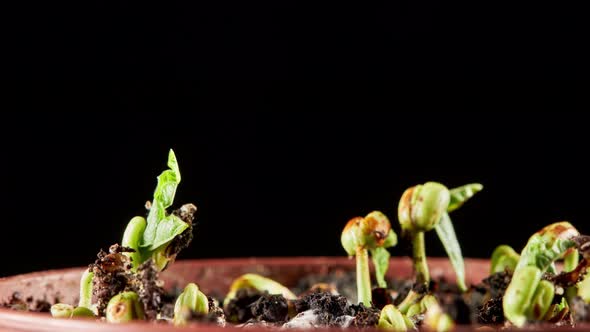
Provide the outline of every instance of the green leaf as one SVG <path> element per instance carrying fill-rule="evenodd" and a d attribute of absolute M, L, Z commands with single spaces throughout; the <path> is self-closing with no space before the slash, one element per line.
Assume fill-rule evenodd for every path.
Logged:
<path fill-rule="evenodd" d="M 575 247 L 575 242 L 568 239 L 564 239 L 558 238 L 553 240 L 553 242 L 548 242 L 546 238 L 539 234 L 534 234 L 529 240 L 522 252 L 516 270 L 524 266 L 535 266 L 543 272 L 551 268 L 552 264 L 558 259 L 562 257 L 569 248 Z"/>
<path fill-rule="evenodd" d="M 397 245 L 397 237 L 396 233 L 392 230 L 390 230 L 382 246 L 370 250 L 373 263 L 375 267 L 376 280 L 380 288 L 385 288 L 387 287 L 385 279 L 385 275 L 388 269 L 390 254 L 385 248 L 393 247 L 393 246 Z"/>
<path fill-rule="evenodd" d="M 475 195 L 475 194 L 483 189 L 483 185 L 477 183 L 473 183 L 462 186 L 456 188 L 450 189 L 450 201 L 447 210 L 449 213 L 457 209 L 462 206 L 465 202 Z"/>
<path fill-rule="evenodd" d="M 465 284 L 465 273 L 464 262 L 461 250 L 450 218 L 448 213 L 443 213 L 439 223 L 435 227 L 436 232 L 446 251 L 457 277 L 457 283 L 460 290 L 465 291 L 467 288 Z"/>
<path fill-rule="evenodd" d="M 389 265 L 389 261 L 390 255 L 387 249 L 382 247 L 378 247 L 371 250 L 371 254 L 374 266 L 375 266 L 375 273 L 376 279 L 378 286 L 382 288 L 386 288 L 387 286 L 385 279 L 385 275 L 387 271 Z"/>
<path fill-rule="evenodd" d="M 141 246 L 149 250 L 154 250 L 170 241 L 190 226 L 179 218 L 173 215 L 167 215 L 166 208 L 172 206 L 177 187 L 181 179 L 180 173 L 176 157 L 172 149 L 169 153 L 168 164 L 169 170 L 165 170 L 158 178 L 158 183 L 154 194 L 154 198 L 147 219 L 147 226 L 143 234 Z"/>

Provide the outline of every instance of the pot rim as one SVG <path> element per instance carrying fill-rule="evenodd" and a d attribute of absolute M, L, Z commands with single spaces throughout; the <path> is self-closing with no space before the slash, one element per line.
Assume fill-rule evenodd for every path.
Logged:
<path fill-rule="evenodd" d="M 145 331 L 146 327 L 151 330 L 163 332 L 191 329 L 204 329 L 208 332 L 243 332 L 243 328 L 231 326 L 225 327 L 220 327 L 213 324 L 201 323 L 193 323 L 184 327 L 177 327 L 166 324 L 159 325 L 152 322 L 134 322 L 123 324 L 115 324 L 98 321 L 94 319 L 56 319 L 45 313 L 15 311 L 7 308 L 0 308 L 0 332 L 16 330 L 29 330 L 33 326 L 39 331 L 84 331 L 88 332 L 99 331 Z M 298 256 L 296 257 L 272 257 L 224 258 L 191 259 L 179 260 L 173 264 L 178 265 L 191 265 L 196 263 L 207 267 L 253 264 L 268 266 L 277 265 L 285 266 L 310 265 L 354 265 L 354 260 L 347 257 L 337 256 Z M 53 269 L 9 276 L 0 278 L 0 284 L 19 278 L 33 279 L 38 278 L 47 278 L 47 274 L 56 277 L 66 273 L 82 272 L 86 267 L 73 267 L 61 269 Z M 489 264 L 489 259 L 477 258 L 465 258 L 466 271 L 469 271 L 469 265 L 476 265 Z M 575 327 L 557 328 L 552 326 L 552 331 L 569 331 L 586 330 L 590 329 L 590 324 L 580 324 Z M 429 265 L 448 264 L 448 257 L 428 257 Z M 392 264 L 411 264 L 411 258 L 395 256 L 390 259 Z M 457 325 L 454 331 L 471 331 L 481 325 Z M 277 329 L 261 328 L 249 328 L 249 332 L 271 332 Z M 342 332 L 342 328 L 320 328 L 321 331 Z M 526 331 L 526 329 L 520 329 L 517 331 Z M 536 327 L 534 331 L 540 331 Z"/>

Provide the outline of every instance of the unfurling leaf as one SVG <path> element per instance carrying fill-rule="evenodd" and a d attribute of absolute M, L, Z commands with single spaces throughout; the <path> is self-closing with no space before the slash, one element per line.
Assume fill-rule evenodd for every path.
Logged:
<path fill-rule="evenodd" d="M 154 194 L 154 198 L 147 219 L 147 225 L 143 235 L 141 246 L 149 250 L 153 250 L 169 242 L 189 227 L 189 225 L 176 216 L 171 214 L 166 214 L 166 209 L 172 205 L 177 187 L 181 179 L 177 161 L 172 149 L 169 153 L 168 164 L 169 170 L 165 170 L 158 178 L 158 183 Z"/>
<path fill-rule="evenodd" d="M 464 262 L 461 250 L 450 218 L 448 213 L 443 213 L 439 223 L 435 227 L 436 232 L 445 249 L 456 274 L 458 288 L 464 292 L 467 288 L 465 282 L 465 273 Z"/>
<path fill-rule="evenodd" d="M 382 288 L 386 288 L 387 286 L 385 279 L 385 275 L 387 271 L 389 265 L 389 261 L 390 255 L 387 249 L 382 247 L 378 247 L 372 250 L 371 249 L 371 254 L 372 258 L 375 268 L 375 275 L 378 286 Z"/>
<path fill-rule="evenodd" d="M 447 210 L 449 213 L 457 209 L 463 205 L 463 204 L 477 193 L 483 189 L 483 185 L 476 183 L 464 185 L 456 188 L 450 189 L 450 201 Z"/>
<path fill-rule="evenodd" d="M 373 263 L 375 267 L 375 273 L 376 279 L 378 286 L 382 288 L 386 288 L 387 286 L 385 279 L 385 275 L 388 269 L 390 255 L 386 248 L 392 247 L 397 245 L 397 236 L 393 230 L 390 230 L 384 242 L 382 247 L 377 247 L 370 250 Z"/>

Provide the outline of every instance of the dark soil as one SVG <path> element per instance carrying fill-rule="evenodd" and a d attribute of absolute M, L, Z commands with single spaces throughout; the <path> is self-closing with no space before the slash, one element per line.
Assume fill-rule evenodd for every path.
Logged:
<path fill-rule="evenodd" d="M 310 292 L 314 292 L 314 288 L 322 288 L 317 285 L 326 284 L 337 291 L 340 294 L 348 298 L 352 301 L 356 301 L 356 276 L 355 271 L 351 271 L 339 269 L 326 274 L 314 274 L 306 276 L 300 279 L 296 287 L 294 288 L 295 294 L 302 294 Z"/>
<path fill-rule="evenodd" d="M 216 302 L 212 297 L 208 297 L 209 310 L 208 317 L 218 324 L 219 325 L 225 326 L 226 320 L 225 314 L 223 308 L 219 307 L 216 303 Z"/>
<path fill-rule="evenodd" d="M 378 323 L 380 311 L 376 308 L 368 308 L 363 305 L 351 305 L 347 298 L 341 295 L 335 295 L 326 292 L 322 293 L 315 293 L 309 294 L 299 299 L 294 301 L 295 312 L 300 313 L 309 310 L 313 310 L 318 316 L 318 324 L 326 326 L 341 326 L 343 316 L 353 316 L 354 318 L 351 325 L 357 327 L 365 327 L 374 326 Z"/>
<path fill-rule="evenodd" d="M 178 253 L 189 246 L 192 241 L 193 237 L 193 227 L 194 215 L 197 209 L 195 205 L 191 204 L 185 204 L 179 209 L 173 211 L 172 214 L 176 215 L 183 221 L 190 226 L 180 234 L 174 238 L 170 244 L 166 249 L 166 256 L 170 259 L 169 263 L 175 259 Z"/>
<path fill-rule="evenodd" d="M 287 301 L 281 294 L 271 295 L 267 293 L 263 293 L 256 301 L 250 305 L 251 312 L 257 321 L 263 321 L 275 323 L 283 323 L 288 320 L 288 316 L 289 306 Z"/>
<path fill-rule="evenodd" d="M 490 276 L 482 281 L 482 284 L 478 285 L 481 289 L 485 290 L 486 297 L 478 311 L 477 322 L 483 324 L 502 324 L 505 322 L 502 304 L 502 298 L 510 282 L 512 277 L 511 273 L 505 271 L 490 275 Z"/>
<path fill-rule="evenodd" d="M 378 324 L 380 315 L 380 310 L 374 307 L 366 307 L 361 304 L 359 305 L 351 305 L 351 311 L 354 318 L 350 326 L 358 327 L 356 328 L 374 327 Z"/>
<path fill-rule="evenodd" d="M 107 305 L 111 298 L 121 292 L 125 291 L 132 282 L 131 263 L 128 257 L 122 254 L 125 252 L 132 252 L 135 250 L 115 244 L 110 247 L 108 254 L 101 249 L 97 256 L 97 260 L 92 264 L 89 267 L 94 274 L 93 283 L 93 294 L 97 302 L 97 308 L 99 315 L 103 316 Z"/>
<path fill-rule="evenodd" d="M 164 292 L 161 281 L 159 279 L 157 269 L 151 258 L 138 267 L 136 276 L 132 280 L 131 289 L 137 293 L 143 305 L 146 317 L 149 319 L 156 319 L 158 313 L 161 309 L 163 304 L 162 299 Z"/>
<path fill-rule="evenodd" d="M 186 314 L 185 319 L 190 322 L 213 323 L 221 326 L 225 326 L 225 317 L 224 313 L 222 309 L 216 305 L 215 300 L 208 296 L 209 306 L 209 311 L 206 315 L 190 311 L 188 311 L 184 314 Z M 173 318 L 173 312 L 172 315 Z"/>
<path fill-rule="evenodd" d="M 397 293 L 385 288 L 374 288 L 372 291 L 372 304 L 379 309 L 381 309 L 388 304 L 393 304 L 394 299 L 394 295 L 397 296 Z"/>
<path fill-rule="evenodd" d="M 225 311 L 226 318 L 229 322 L 236 323 L 244 323 L 256 316 L 252 312 L 251 305 L 259 299 L 264 293 L 251 289 L 240 289 L 236 294 L 235 298 L 229 301 L 228 305 L 226 306 Z"/>
<path fill-rule="evenodd" d="M 320 314 L 320 323 L 327 325 L 332 325 L 334 319 L 340 316 L 352 314 L 349 302 L 346 297 L 339 295 L 333 295 L 329 293 L 312 293 L 294 301 L 295 312 L 300 313 L 311 309 Z"/>

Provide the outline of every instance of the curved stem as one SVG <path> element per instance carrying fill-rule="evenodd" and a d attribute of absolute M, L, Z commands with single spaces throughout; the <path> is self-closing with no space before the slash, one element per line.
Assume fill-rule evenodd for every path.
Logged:
<path fill-rule="evenodd" d="M 564 265 L 563 270 L 566 272 L 570 272 L 574 270 L 577 266 L 579 262 L 579 253 L 577 249 L 570 249 L 566 254 L 564 258 Z"/>
<path fill-rule="evenodd" d="M 569 272 L 575 270 L 579 263 L 579 250 L 571 248 L 565 255 L 564 258 L 563 272 Z M 573 298 L 577 295 L 578 291 L 578 286 L 571 286 L 566 289 L 566 298 L 568 303 L 571 304 L 573 303 Z"/>
<path fill-rule="evenodd" d="M 80 293 L 79 302 L 78 306 L 81 307 L 92 308 L 92 290 L 93 286 L 92 284 L 94 273 L 87 269 L 83 274 L 80 281 Z"/>
<path fill-rule="evenodd" d="M 424 232 L 413 232 L 412 237 L 413 255 L 414 269 L 416 276 L 416 283 L 428 284 L 430 281 L 430 277 L 426 257 L 425 249 Z"/>
<path fill-rule="evenodd" d="M 131 258 L 132 267 L 133 271 L 136 271 L 137 267 L 143 263 L 145 259 L 142 255 L 140 251 L 140 242 L 142 238 L 144 232 L 146 228 L 146 220 L 142 217 L 137 216 L 131 219 L 128 224 L 124 232 L 122 240 L 122 246 L 131 248 L 135 250 L 135 252 L 129 253 L 123 253 Z"/>
<path fill-rule="evenodd" d="M 369 269 L 369 265 L 368 250 L 361 247 L 358 247 L 356 251 L 357 292 L 358 302 L 360 303 L 362 302 L 366 307 L 370 307 L 372 299 Z"/>

